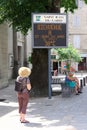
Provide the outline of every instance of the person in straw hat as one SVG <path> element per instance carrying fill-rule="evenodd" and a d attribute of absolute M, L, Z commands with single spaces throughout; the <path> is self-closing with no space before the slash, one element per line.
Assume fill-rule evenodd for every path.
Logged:
<path fill-rule="evenodd" d="M 30 68 L 24 67 L 20 67 L 22 68 L 19 68 L 18 72 L 19 76 L 17 77 L 17 81 L 22 83 L 24 86 L 23 91 L 21 92 L 17 92 L 17 95 L 19 107 L 20 121 L 22 123 L 28 123 L 30 122 L 26 120 L 25 117 L 27 107 L 29 99 L 29 92 L 31 88 L 31 86 L 30 82 L 29 77 L 31 73 L 31 72 Z"/>

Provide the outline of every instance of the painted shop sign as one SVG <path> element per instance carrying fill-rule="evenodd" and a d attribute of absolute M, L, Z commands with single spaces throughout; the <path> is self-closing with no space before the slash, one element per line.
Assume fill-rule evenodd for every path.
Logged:
<path fill-rule="evenodd" d="M 49 48 L 62 47 L 66 47 L 67 45 L 67 21 L 68 19 L 66 14 L 51 14 L 47 13 L 45 14 L 32 14 L 32 24 L 33 38 L 32 36 L 33 44 L 33 48 Z"/>

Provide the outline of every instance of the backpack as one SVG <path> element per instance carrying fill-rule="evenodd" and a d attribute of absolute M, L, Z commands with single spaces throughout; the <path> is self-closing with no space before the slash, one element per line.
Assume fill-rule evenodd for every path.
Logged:
<path fill-rule="evenodd" d="M 20 79 L 20 76 L 19 79 L 15 81 L 15 91 L 17 91 L 17 92 L 22 92 L 26 88 L 26 85 L 27 85 L 27 77 L 26 80 L 25 79 Z M 25 81 L 26 81 L 26 82 Z"/>

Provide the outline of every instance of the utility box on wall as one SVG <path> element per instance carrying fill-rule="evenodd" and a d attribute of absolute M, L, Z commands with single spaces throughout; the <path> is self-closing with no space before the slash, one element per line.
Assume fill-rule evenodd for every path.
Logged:
<path fill-rule="evenodd" d="M 13 68 L 14 64 L 14 59 L 12 54 L 9 54 L 9 67 L 12 68 Z"/>

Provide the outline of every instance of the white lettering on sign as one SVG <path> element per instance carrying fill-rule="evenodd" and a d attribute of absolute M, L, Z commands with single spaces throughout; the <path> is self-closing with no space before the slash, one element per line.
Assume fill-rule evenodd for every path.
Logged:
<path fill-rule="evenodd" d="M 33 22 L 36 23 L 66 23 L 66 14 L 57 14 L 59 15 L 53 14 L 55 15 L 48 14 L 44 15 L 46 14 L 34 14 L 33 17 Z"/>

